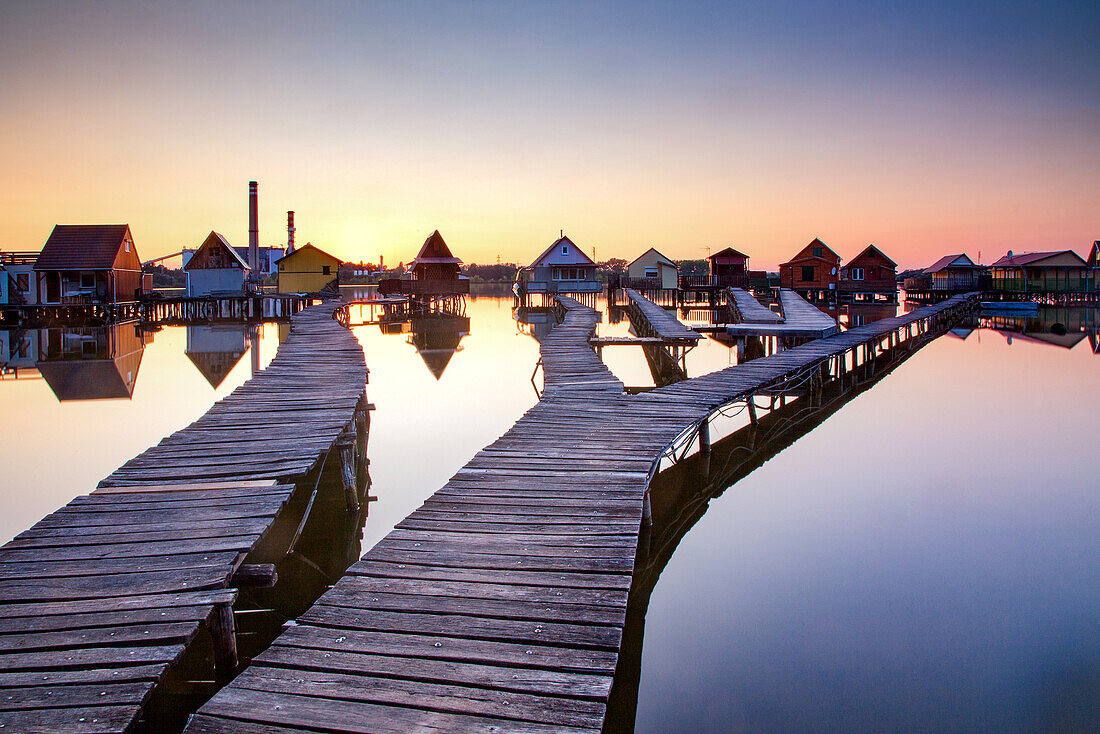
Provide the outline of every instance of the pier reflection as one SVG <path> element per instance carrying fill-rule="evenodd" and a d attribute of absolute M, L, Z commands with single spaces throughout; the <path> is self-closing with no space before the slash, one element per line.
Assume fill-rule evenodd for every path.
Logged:
<path fill-rule="evenodd" d="M 132 398 L 146 343 L 152 337 L 145 334 L 135 322 L 115 325 L 5 330 L 0 333 L 0 369 L 6 377 L 24 378 L 37 373 L 48 385 L 59 402 Z"/>
<path fill-rule="evenodd" d="M 768 412 L 761 412 L 756 421 L 713 443 L 709 454 L 698 452 L 674 464 L 654 477 L 649 489 L 651 526 L 641 537 L 629 599 L 624 634 L 603 734 L 628 734 L 633 731 L 637 710 L 646 614 L 653 590 L 681 541 L 706 513 L 711 503 L 744 478 L 822 423 L 849 402 L 872 387 L 915 352 L 897 349 L 888 351 L 874 361 L 873 369 L 859 377 L 852 373 L 824 384 L 819 399 L 806 397 L 776 402 Z"/>

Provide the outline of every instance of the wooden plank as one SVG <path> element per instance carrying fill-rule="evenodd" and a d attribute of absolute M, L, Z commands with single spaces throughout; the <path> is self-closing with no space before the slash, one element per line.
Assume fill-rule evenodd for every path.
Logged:
<path fill-rule="evenodd" d="M 91 494 L 124 494 L 170 492 L 200 492 L 232 489 L 274 487 L 278 483 L 274 480 L 229 480 L 229 481 L 159 484 L 143 485 L 139 487 L 122 488 L 114 487 L 100 487 L 94 490 Z"/>

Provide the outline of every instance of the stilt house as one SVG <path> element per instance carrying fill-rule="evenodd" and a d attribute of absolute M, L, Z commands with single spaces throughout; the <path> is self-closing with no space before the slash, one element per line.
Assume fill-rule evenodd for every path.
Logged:
<path fill-rule="evenodd" d="M 140 297 L 142 285 L 141 265 L 128 224 L 115 225 L 56 225 L 34 264 L 39 304 L 85 303 L 117 303 L 133 301 Z"/>

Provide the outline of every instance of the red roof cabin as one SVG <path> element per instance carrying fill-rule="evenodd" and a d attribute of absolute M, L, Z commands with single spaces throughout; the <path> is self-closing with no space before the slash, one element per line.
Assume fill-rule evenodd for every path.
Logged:
<path fill-rule="evenodd" d="M 135 301 L 140 297 L 142 286 L 141 264 L 128 225 L 56 225 L 34 264 L 39 304 L 109 304 Z"/>
<path fill-rule="evenodd" d="M 731 247 L 727 247 L 709 256 L 710 272 L 713 285 L 725 287 L 748 288 L 748 266 L 749 256 Z"/>
<path fill-rule="evenodd" d="M 890 301 L 897 301 L 896 263 L 872 243 L 856 256 L 846 265 L 841 268 L 838 290 L 842 298 L 848 301 L 872 301 L 881 296 Z"/>
<path fill-rule="evenodd" d="M 826 302 L 835 303 L 840 274 L 840 256 L 819 239 L 816 238 L 789 261 L 780 265 L 780 287 L 792 290 L 812 302 Z"/>

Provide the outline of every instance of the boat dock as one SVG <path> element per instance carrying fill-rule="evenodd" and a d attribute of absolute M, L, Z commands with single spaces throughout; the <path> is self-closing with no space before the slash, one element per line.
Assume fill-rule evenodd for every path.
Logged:
<path fill-rule="evenodd" d="M 636 562 L 648 554 L 649 485 L 664 458 L 710 450 L 710 420 L 719 411 L 743 403 L 755 423 L 754 396 L 798 393 L 813 399 L 825 372 L 856 381 L 874 369 L 881 350 L 914 350 L 976 307 L 975 293 L 844 332 L 741 365 L 629 397 L 587 346 L 599 315 L 571 299 L 557 299 L 565 318 L 540 345 L 546 386 L 541 400 L 382 540 L 243 672 L 191 717 L 190 733 L 261 732 L 268 734 L 309 731 L 342 732 L 598 732 L 602 729 L 623 635 L 629 591 Z"/>
<path fill-rule="evenodd" d="M 346 467 L 357 460 L 358 439 L 366 432 L 365 362 L 356 338 L 336 318 L 347 319 L 340 303 L 326 303 L 295 314 L 290 334 L 269 366 L 210 409 L 202 418 L 124 465 L 89 494 L 80 496 L 0 548 L 0 727 L 17 732 L 128 732 L 137 724 L 161 682 L 200 637 L 209 637 L 218 674 L 231 674 L 237 666 L 233 604 L 242 585 L 273 583 L 272 567 L 248 564 L 248 555 L 260 543 L 296 489 L 295 482 L 312 473 L 333 449 Z"/>

